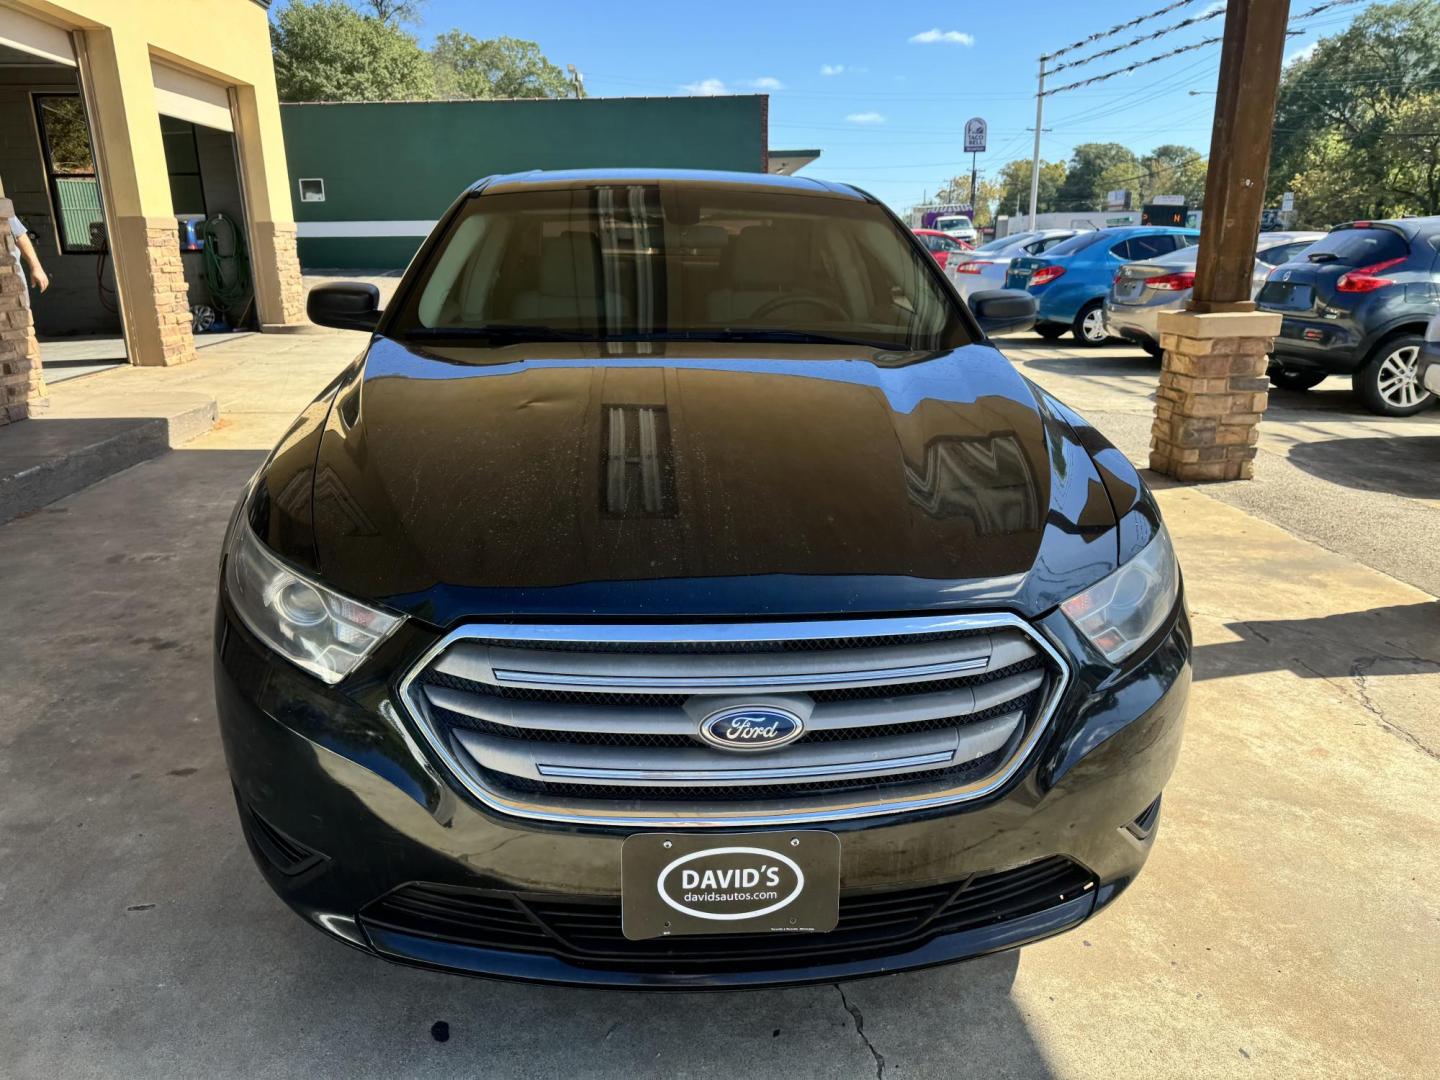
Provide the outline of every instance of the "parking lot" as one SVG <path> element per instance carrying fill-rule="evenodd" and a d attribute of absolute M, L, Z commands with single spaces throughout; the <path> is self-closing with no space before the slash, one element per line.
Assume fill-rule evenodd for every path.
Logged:
<path fill-rule="evenodd" d="M 198 1076 L 742 1076 L 759 1077 L 1418 1076 L 1432 1073 L 1440 1029 L 1440 603 L 1440 413 L 1386 421 L 1360 411 L 1338 379 L 1308 394 L 1273 394 L 1253 483 L 1156 487 L 1183 565 L 1197 640 L 1196 677 L 1181 764 L 1166 792 L 1159 842 L 1145 874 L 1115 906 L 1077 931 L 1022 951 L 931 971 L 801 989 L 701 996 L 598 993 L 467 980 L 389 966 L 315 933 L 287 911 L 260 879 L 239 832 L 212 709 L 209 640 L 219 539 L 236 492 L 291 417 L 357 350 L 355 336 L 319 333 L 224 343 L 182 371 L 220 397 L 221 426 L 191 443 L 0 528 L 5 603 L 0 609 L 0 785 L 0 895 L 1 1075 L 20 1077 Z M 1088 350 L 1021 335 L 1004 346 L 1025 373 L 1086 415 L 1134 460 L 1145 461 L 1157 362 L 1129 347 Z"/>

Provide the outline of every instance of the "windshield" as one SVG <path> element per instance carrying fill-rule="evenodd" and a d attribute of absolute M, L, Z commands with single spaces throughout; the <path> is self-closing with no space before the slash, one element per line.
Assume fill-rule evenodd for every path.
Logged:
<path fill-rule="evenodd" d="M 946 292 L 936 264 L 878 205 L 853 198 L 652 182 L 535 190 L 471 197 L 407 294 L 387 332 L 400 336 L 526 339 L 741 339 L 860 343 L 890 349 L 939 351 L 972 341 L 955 300 Z"/>
<path fill-rule="evenodd" d="M 1058 256 L 1069 255 L 1083 250 L 1095 244 L 1104 239 L 1106 234 L 1101 230 L 1078 234 L 1062 241 L 1045 251 L 1046 256 Z M 1116 234 L 1110 234 L 1111 238 Z"/>

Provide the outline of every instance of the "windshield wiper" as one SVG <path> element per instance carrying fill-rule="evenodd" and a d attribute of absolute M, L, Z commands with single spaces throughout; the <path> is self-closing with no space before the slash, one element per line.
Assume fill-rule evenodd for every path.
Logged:
<path fill-rule="evenodd" d="M 594 334 L 560 330 L 548 327 L 518 324 L 488 324 L 483 326 L 437 327 L 420 327 L 403 332 L 407 340 L 500 340 L 510 343 L 564 341 L 594 341 L 599 340 Z"/>
<path fill-rule="evenodd" d="M 1316 252 L 1307 254 L 1306 258 L 1313 263 L 1326 263 L 1336 261 L 1338 257 L 1334 252 Z"/>

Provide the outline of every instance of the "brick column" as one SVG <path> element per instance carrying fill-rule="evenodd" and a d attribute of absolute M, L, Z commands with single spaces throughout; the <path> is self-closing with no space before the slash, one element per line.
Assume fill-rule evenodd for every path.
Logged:
<path fill-rule="evenodd" d="M 16 270 L 14 259 L 15 241 L 11 235 L 9 222 L 13 214 L 13 203 L 8 199 L 0 198 L 0 234 L 4 239 L 0 249 L 0 426 L 27 418 L 44 407 L 46 395 L 40 356 L 29 308 L 25 301 L 26 284 Z"/>
<path fill-rule="evenodd" d="M 145 236 L 145 255 L 158 333 L 159 348 L 157 353 L 136 358 L 142 364 L 169 366 L 191 361 L 196 358 L 188 293 L 179 245 L 178 228 L 173 218 L 146 221 Z"/>
<path fill-rule="evenodd" d="M 1278 315 L 1254 312 L 1199 313 L 1186 311 L 1161 313 L 1158 324 L 1164 355 L 1152 431 L 1150 466 L 1154 471 L 1184 481 L 1246 480 L 1252 476 L 1259 422 L 1268 402 L 1268 357 L 1281 321 Z"/>
<path fill-rule="evenodd" d="M 270 222 L 257 222 L 253 232 L 256 249 L 252 254 L 251 263 L 262 323 L 262 330 L 306 323 L 305 292 L 299 267 L 295 225 Z"/>

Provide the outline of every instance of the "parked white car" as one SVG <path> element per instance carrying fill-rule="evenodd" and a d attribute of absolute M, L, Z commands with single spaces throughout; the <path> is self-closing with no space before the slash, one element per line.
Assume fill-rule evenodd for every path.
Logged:
<path fill-rule="evenodd" d="M 948 275 L 961 295 L 968 298 L 972 292 L 1003 288 L 1011 261 L 1018 256 L 1038 255 L 1062 241 L 1076 235 L 1077 229 L 1046 229 L 1011 234 L 988 242 L 969 252 L 952 253 L 946 267 Z"/>

